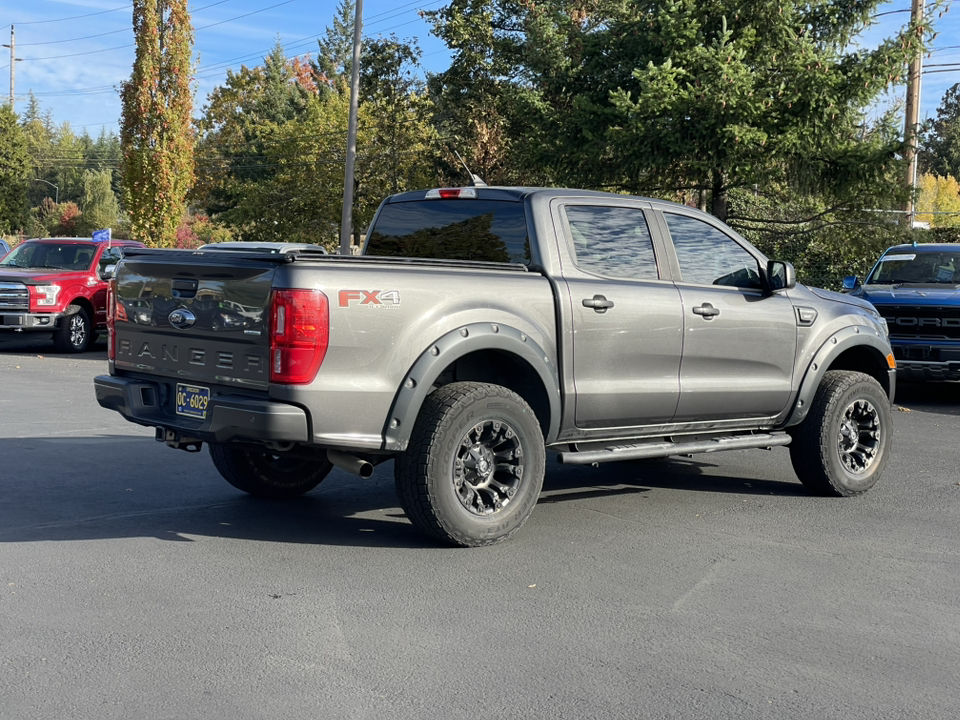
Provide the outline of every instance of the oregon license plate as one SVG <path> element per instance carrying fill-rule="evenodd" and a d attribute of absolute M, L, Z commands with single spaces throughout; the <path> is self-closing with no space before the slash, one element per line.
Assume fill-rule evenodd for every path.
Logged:
<path fill-rule="evenodd" d="M 177 384 L 176 391 L 176 413 L 182 415 L 205 420 L 210 397 L 210 392 L 209 388 L 185 384 Z"/>

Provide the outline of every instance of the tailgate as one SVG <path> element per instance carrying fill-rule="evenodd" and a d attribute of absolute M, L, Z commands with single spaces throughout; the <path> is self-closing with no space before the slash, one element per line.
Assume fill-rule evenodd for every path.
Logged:
<path fill-rule="evenodd" d="M 129 252 L 118 269 L 116 280 L 115 369 L 219 385 L 229 385 L 266 389 L 269 379 L 268 352 L 269 303 L 273 279 L 278 266 L 284 259 L 237 253 L 212 253 L 154 250 Z"/>

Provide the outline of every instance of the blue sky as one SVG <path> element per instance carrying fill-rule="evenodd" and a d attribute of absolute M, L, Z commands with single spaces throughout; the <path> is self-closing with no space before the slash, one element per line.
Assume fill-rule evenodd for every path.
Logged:
<path fill-rule="evenodd" d="M 15 25 L 17 58 L 15 81 L 17 111 L 24 111 L 27 93 L 32 91 L 57 124 L 68 121 L 77 133 L 85 129 L 95 137 L 102 128 L 116 132 L 120 105 L 116 86 L 129 75 L 134 55 L 130 3 L 123 0 L 4 0 L 0 8 L 0 42 L 10 44 L 10 24 Z M 195 32 L 197 110 L 205 103 L 208 93 L 224 80 L 226 68 L 238 69 L 241 64 L 258 65 L 279 37 L 289 57 L 315 51 L 317 40 L 333 22 L 337 0 L 193 0 L 190 4 Z M 419 11 L 441 8 L 448 0 L 364 0 L 364 31 L 367 36 L 396 34 L 399 38 L 416 38 L 424 53 L 423 63 L 427 70 L 443 70 L 450 56 L 442 42 L 431 35 L 428 23 L 419 16 Z M 954 9 L 935 20 L 939 34 L 934 43 L 934 52 L 924 61 L 928 70 L 939 70 L 938 65 L 956 63 L 958 67 L 924 75 L 921 117 L 933 117 L 946 89 L 960 81 L 960 2 Z M 895 0 L 882 8 L 884 14 L 860 41 L 866 48 L 892 33 L 909 17 L 910 0 Z M 9 96 L 9 48 L 0 48 L 0 98 Z"/>

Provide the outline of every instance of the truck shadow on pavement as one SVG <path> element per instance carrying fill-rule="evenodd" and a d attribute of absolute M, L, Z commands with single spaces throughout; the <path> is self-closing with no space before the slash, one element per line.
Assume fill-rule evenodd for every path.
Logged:
<path fill-rule="evenodd" d="M 149 438 L 104 435 L 99 437 L 33 437 L 0 439 L 0 493 L 5 497 L 5 517 L 0 526 L 0 542 L 53 542 L 132 538 L 153 538 L 176 542 L 190 542 L 207 537 L 282 543 L 366 547 L 445 548 L 413 528 L 397 505 L 391 462 L 379 466 L 371 480 L 361 480 L 336 469 L 314 492 L 292 500 L 268 501 L 241 494 L 220 478 L 205 452 L 200 456 L 173 452 Z M 621 495 L 625 503 L 635 502 L 654 488 L 746 494 L 807 495 L 801 485 L 745 478 L 709 476 L 713 465 L 684 459 L 613 463 L 594 468 L 558 465 L 551 457 L 540 505 L 567 503 Z"/>
<path fill-rule="evenodd" d="M 61 353 L 56 351 L 52 339 L 48 333 L 27 333 L 5 332 L 0 332 L 0 354 L 13 356 L 17 355 L 38 356 L 66 359 L 96 359 L 106 362 L 106 354 L 107 348 L 106 333 L 101 334 L 96 341 L 92 344 L 83 353 Z"/>
<path fill-rule="evenodd" d="M 898 380 L 895 401 L 895 407 L 903 411 L 915 411 L 960 416 L 960 382 L 907 382 Z"/>
<path fill-rule="evenodd" d="M 575 497 L 570 491 L 576 487 L 592 486 L 576 494 L 584 498 L 647 492 L 653 488 L 699 492 L 751 495 L 775 495 L 785 497 L 810 497 L 809 492 L 798 482 L 787 482 L 749 477 L 734 477 L 715 474 L 717 466 L 707 460 L 700 460 L 689 457 L 671 457 L 636 461 L 625 461 L 603 464 L 598 467 L 584 467 L 577 472 L 551 473 L 549 465 L 541 502 L 554 502 L 552 493 L 556 492 L 559 499 Z M 708 458 L 705 454 L 696 458 Z M 560 469 L 566 466 L 556 465 Z"/>

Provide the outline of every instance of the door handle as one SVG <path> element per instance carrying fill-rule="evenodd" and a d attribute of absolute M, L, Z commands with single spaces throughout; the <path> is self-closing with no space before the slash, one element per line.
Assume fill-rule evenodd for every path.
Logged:
<path fill-rule="evenodd" d="M 702 316 L 706 319 L 709 319 L 720 314 L 720 310 L 709 303 L 705 303 L 700 306 L 693 307 L 693 314 Z"/>
<path fill-rule="evenodd" d="M 582 304 L 584 307 L 593 308 L 596 312 L 601 314 L 605 313 L 607 309 L 614 307 L 614 302 L 606 299 L 603 295 L 594 295 L 593 298 L 587 298 L 582 300 Z"/>

